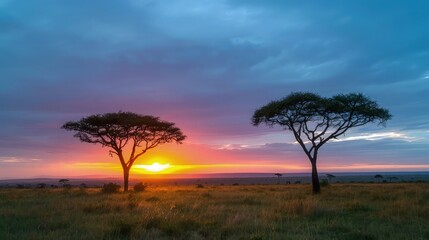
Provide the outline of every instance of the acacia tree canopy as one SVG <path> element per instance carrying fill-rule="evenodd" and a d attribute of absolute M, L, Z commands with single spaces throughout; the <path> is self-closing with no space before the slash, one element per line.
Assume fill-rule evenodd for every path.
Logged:
<path fill-rule="evenodd" d="M 83 142 L 98 144 L 110 148 L 110 154 L 118 156 L 124 172 L 124 191 L 128 191 L 128 182 L 129 170 L 137 159 L 149 150 L 161 144 L 175 142 L 180 144 L 186 137 L 174 123 L 161 120 L 157 117 L 146 115 L 142 115 L 130 112 L 120 112 L 116 113 L 110 113 L 93 115 L 83 118 L 78 121 L 70 121 L 61 126 L 64 130 L 75 131 L 74 137 L 78 138 Z M 124 155 L 123 149 L 129 144 L 131 151 L 127 159 Z"/>
<path fill-rule="evenodd" d="M 312 174 L 313 192 L 316 193 L 320 192 L 320 187 L 318 179 L 316 165 L 319 148 L 331 139 L 335 139 L 344 134 L 348 129 L 361 126 L 370 123 L 375 123 L 383 125 L 392 117 L 387 109 L 379 107 L 377 103 L 360 93 L 339 94 L 329 98 L 325 98 L 313 93 L 303 92 L 295 92 L 278 101 L 273 101 L 255 111 L 252 120 L 253 125 L 257 126 L 263 123 L 269 126 L 279 125 L 292 132 L 296 140 L 300 145 L 309 159 L 312 165 Z"/>

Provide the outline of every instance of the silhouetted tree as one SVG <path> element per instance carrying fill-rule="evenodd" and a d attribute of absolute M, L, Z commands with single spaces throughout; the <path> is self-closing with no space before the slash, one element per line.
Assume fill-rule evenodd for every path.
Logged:
<path fill-rule="evenodd" d="M 337 177 L 331 174 L 326 174 L 327 177 L 329 182 L 334 178 Z"/>
<path fill-rule="evenodd" d="M 278 178 L 278 183 L 276 184 L 280 184 L 280 177 L 283 175 L 279 173 L 275 173 L 274 176 L 275 174 Z"/>
<path fill-rule="evenodd" d="M 60 183 L 64 184 L 63 185 L 64 188 L 67 183 L 68 185 L 69 180 L 68 179 L 60 179 L 59 182 Z"/>
<path fill-rule="evenodd" d="M 391 118 L 389 111 L 379 107 L 376 102 L 359 93 L 343 94 L 336 95 L 330 98 L 325 98 L 313 93 L 298 92 L 293 93 L 278 101 L 273 101 L 255 111 L 252 120 L 253 125 L 257 126 L 263 123 L 269 126 L 279 125 L 285 129 L 291 131 L 310 161 L 312 166 L 312 179 L 313 193 L 320 193 L 320 185 L 317 170 L 317 161 L 319 149 L 329 140 L 336 139 L 345 133 L 348 129 L 361 126 L 372 122 L 384 125 L 386 121 Z"/>
<path fill-rule="evenodd" d="M 383 177 L 382 175 L 378 174 L 373 177 L 377 179 L 378 179 L 379 183 Z"/>
<path fill-rule="evenodd" d="M 119 112 L 117 113 L 108 113 L 88 116 L 76 122 L 72 121 L 66 123 L 61 127 L 67 130 L 76 132 L 74 136 L 78 138 L 83 142 L 100 144 L 104 147 L 109 147 L 111 156 L 116 155 L 119 159 L 123 169 L 124 181 L 124 191 L 128 191 L 128 186 L 129 172 L 135 161 L 141 156 L 149 150 L 156 147 L 161 144 L 173 142 L 180 143 L 187 137 L 176 127 L 174 123 L 163 121 L 157 117 L 145 115 L 141 115 L 130 112 Z M 124 148 L 130 145 L 130 153 L 128 157 L 124 156 Z"/>

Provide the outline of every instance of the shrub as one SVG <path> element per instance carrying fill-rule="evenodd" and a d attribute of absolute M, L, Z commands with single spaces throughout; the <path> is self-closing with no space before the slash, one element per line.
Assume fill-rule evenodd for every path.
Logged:
<path fill-rule="evenodd" d="M 121 187 L 121 186 L 115 183 L 107 183 L 109 184 L 104 184 L 102 187 L 101 191 L 104 193 L 115 193 L 119 192 L 119 191 Z"/>
<path fill-rule="evenodd" d="M 204 185 L 202 184 L 198 184 L 197 183 L 196 188 L 204 188 Z"/>
<path fill-rule="evenodd" d="M 135 184 L 133 188 L 135 192 L 141 192 L 145 191 L 148 186 L 147 184 L 140 182 L 136 184 L 136 186 Z"/>
<path fill-rule="evenodd" d="M 326 179 L 322 179 L 320 183 L 320 186 L 323 187 L 330 185 L 329 184 L 328 180 Z"/>

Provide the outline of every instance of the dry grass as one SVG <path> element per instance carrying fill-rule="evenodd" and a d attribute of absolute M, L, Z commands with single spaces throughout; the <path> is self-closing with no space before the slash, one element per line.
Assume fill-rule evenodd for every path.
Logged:
<path fill-rule="evenodd" d="M 391 184 L 335 184 L 324 188 L 322 194 L 316 196 L 310 195 L 310 185 L 206 186 L 202 189 L 191 186 L 178 186 L 151 188 L 142 193 L 101 194 L 98 189 L 77 190 L 47 189 L 0 189 L 0 239 L 256 239 L 429 239 L 429 183 L 393 183 Z"/>

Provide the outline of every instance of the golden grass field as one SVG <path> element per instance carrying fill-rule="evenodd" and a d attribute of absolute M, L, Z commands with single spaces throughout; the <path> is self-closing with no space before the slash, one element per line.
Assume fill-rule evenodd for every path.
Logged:
<path fill-rule="evenodd" d="M 310 185 L 268 185 L 206 186 L 200 189 L 193 186 L 181 186 L 149 187 L 146 191 L 138 193 L 134 192 L 113 194 L 102 194 L 99 189 L 92 188 L 86 189 L 0 189 L 0 239 L 255 239 L 420 239 L 429 239 L 429 183 L 375 183 L 371 184 L 333 184 L 323 188 L 321 195 L 312 195 Z"/>

